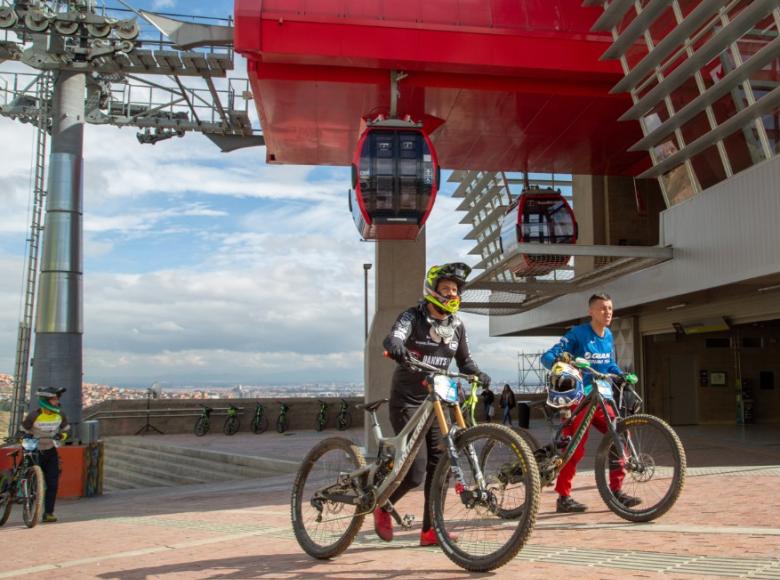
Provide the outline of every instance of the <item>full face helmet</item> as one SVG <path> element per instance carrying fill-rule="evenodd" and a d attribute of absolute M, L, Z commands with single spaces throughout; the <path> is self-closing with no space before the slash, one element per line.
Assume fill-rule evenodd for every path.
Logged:
<path fill-rule="evenodd" d="M 432 266 L 427 273 L 424 282 L 424 299 L 435 306 L 440 312 L 452 314 L 456 313 L 460 307 L 460 295 L 467 278 L 471 271 L 470 267 L 463 263 L 451 263 L 439 266 Z M 458 296 L 453 298 L 445 297 L 438 293 L 438 284 L 443 280 L 450 280 L 456 283 L 458 290 Z"/>
<path fill-rule="evenodd" d="M 61 408 L 51 403 L 51 399 L 61 396 L 66 390 L 65 388 L 47 387 L 42 387 L 37 390 L 36 394 L 38 398 L 39 407 L 59 414 Z"/>
<path fill-rule="evenodd" d="M 584 387 L 581 372 L 575 367 L 570 364 L 561 362 L 556 362 L 552 367 L 549 379 L 547 405 L 554 408 L 563 408 L 573 406 L 580 402 L 584 396 Z"/>

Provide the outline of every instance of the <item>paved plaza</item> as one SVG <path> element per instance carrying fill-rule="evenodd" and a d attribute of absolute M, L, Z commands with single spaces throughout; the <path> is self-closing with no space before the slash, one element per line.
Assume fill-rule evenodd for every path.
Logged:
<path fill-rule="evenodd" d="M 465 578 L 471 575 L 457 568 L 436 548 L 418 548 L 419 524 L 409 532 L 396 532 L 396 540 L 388 545 L 374 537 L 369 518 L 351 548 L 334 561 L 314 561 L 300 550 L 290 528 L 289 499 L 292 477 L 286 474 L 261 480 L 113 492 L 98 498 L 58 502 L 59 523 L 25 529 L 18 507 L 0 533 L 0 577 L 105 578 L 336 578 Z M 625 522 L 606 509 L 600 499 L 586 458 L 575 482 L 574 496 L 591 507 L 586 514 L 556 514 L 554 490 L 544 488 L 537 524 L 529 543 L 511 563 L 489 575 L 499 577 L 546 578 L 565 577 L 590 578 L 689 578 L 740 577 L 780 579 L 780 427 L 753 426 L 745 428 L 727 427 L 678 428 L 689 458 L 689 476 L 679 502 L 669 513 L 650 525 Z M 162 437 L 166 442 L 242 454 L 289 459 L 298 458 L 318 439 L 335 433 L 298 432 L 290 434 L 237 435 L 231 438 L 215 434 L 199 439 L 186 435 Z M 419 522 L 422 496 L 419 492 L 410 494 L 397 506 L 402 513 L 416 513 Z M 347 434 L 359 444 L 363 432 L 355 429 Z M 588 446 L 592 454 L 597 437 Z"/>

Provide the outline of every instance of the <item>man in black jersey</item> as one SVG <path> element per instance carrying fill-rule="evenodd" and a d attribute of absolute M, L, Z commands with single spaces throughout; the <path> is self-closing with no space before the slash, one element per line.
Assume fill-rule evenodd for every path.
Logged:
<path fill-rule="evenodd" d="M 383 343 L 390 357 L 399 363 L 393 374 L 389 408 L 390 420 L 397 435 L 429 394 L 422 383 L 426 374 L 408 369 L 403 363 L 409 355 L 442 369 L 447 369 L 454 358 L 461 373 L 477 375 L 483 386 L 488 387 L 491 378 L 481 371 L 471 357 L 464 323 L 455 315 L 460 306 L 460 294 L 471 268 L 462 262 L 430 267 L 424 279 L 424 298 L 415 306 L 401 313 Z M 426 436 L 427 462 L 419 454 L 405 478 L 389 499 L 393 505 L 409 491 L 424 482 L 424 505 L 427 507 L 433 473 L 443 451 L 439 426 L 435 421 Z M 374 511 L 375 531 L 381 539 L 391 542 L 393 535 L 391 515 L 381 507 Z M 428 511 L 425 507 L 420 544 L 425 546 L 438 544 Z"/>

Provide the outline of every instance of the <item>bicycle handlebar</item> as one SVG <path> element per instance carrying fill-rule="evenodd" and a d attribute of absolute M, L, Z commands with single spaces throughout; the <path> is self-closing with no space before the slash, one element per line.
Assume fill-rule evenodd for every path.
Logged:
<path fill-rule="evenodd" d="M 409 354 L 402 364 L 415 370 L 425 371 L 433 373 L 447 376 L 451 378 L 461 378 L 469 381 L 470 382 L 479 382 L 479 381 L 476 375 L 468 375 L 466 374 L 439 368 L 424 362 L 410 355 Z M 384 356 L 390 358 L 388 351 L 384 351 Z"/>

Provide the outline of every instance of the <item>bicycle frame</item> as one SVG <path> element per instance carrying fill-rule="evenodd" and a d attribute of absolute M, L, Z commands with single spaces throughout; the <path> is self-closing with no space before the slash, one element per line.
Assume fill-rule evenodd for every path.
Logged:
<path fill-rule="evenodd" d="M 378 444 L 377 462 L 346 474 L 341 474 L 337 484 L 328 486 L 315 493 L 314 501 L 318 499 L 341 502 L 365 507 L 364 513 L 371 513 L 377 506 L 385 505 L 391 495 L 400 485 L 420 450 L 426 433 L 434 420 L 438 421 L 440 429 L 446 445 L 446 451 L 450 455 L 452 473 L 460 485 L 465 487 L 464 478 L 459 466 L 454 441 L 455 434 L 466 426 L 461 410 L 456 403 L 446 403 L 452 410 L 455 416 L 454 423 L 451 428 L 446 419 L 443 407 L 444 401 L 429 384 L 429 395 L 417 409 L 400 433 L 393 437 L 384 437 L 376 416 L 376 409 L 369 411 L 371 422 L 371 431 Z M 486 486 L 479 464 L 476 452 L 470 448 L 468 454 L 469 462 L 481 491 Z M 353 482 L 360 482 L 359 488 L 361 495 L 356 497 L 348 493 L 328 493 L 330 488 Z M 384 475 L 380 483 L 376 484 L 378 474 L 389 464 L 393 464 L 390 472 Z M 366 505 L 366 494 L 373 496 L 369 505 Z"/>
<path fill-rule="evenodd" d="M 552 469 L 542 474 L 545 483 L 549 483 L 555 479 L 562 469 L 572 458 L 587 431 L 596 412 L 600 408 L 605 417 L 608 431 L 613 440 L 616 450 L 624 447 L 615 427 L 615 421 L 620 418 L 617 410 L 614 406 L 615 419 L 609 419 L 607 407 L 607 401 L 600 392 L 598 382 L 608 380 L 605 375 L 601 376 L 588 369 L 594 376 L 591 393 L 571 412 L 571 416 L 559 426 L 553 438 L 555 456 Z M 563 429 L 572 424 L 576 417 L 582 412 L 586 413 L 585 417 L 567 445 L 562 455 L 557 452 L 558 444 Z M 552 417 L 545 404 L 543 409 L 547 422 L 552 425 Z M 635 454 L 632 444 L 628 438 L 630 454 Z M 623 460 L 629 459 L 624 454 Z"/>

